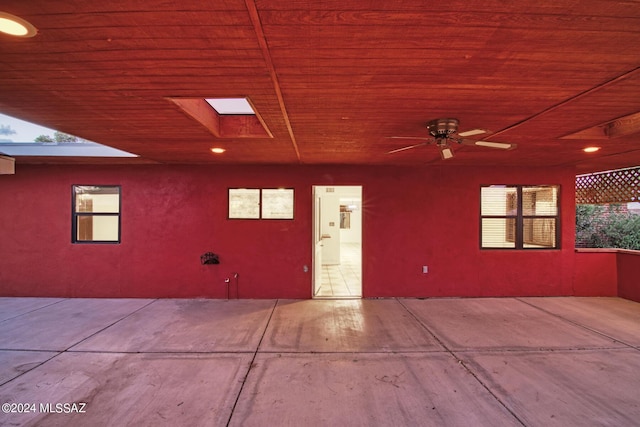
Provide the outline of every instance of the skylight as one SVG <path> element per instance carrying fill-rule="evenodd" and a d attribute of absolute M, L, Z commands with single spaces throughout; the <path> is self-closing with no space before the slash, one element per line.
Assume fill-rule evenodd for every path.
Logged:
<path fill-rule="evenodd" d="M 218 114 L 223 115 L 254 115 L 256 114 L 252 107 L 246 98 L 208 98 L 204 100 L 215 109 Z"/>
<path fill-rule="evenodd" d="M 93 142 L 71 135 L 2 114 L 0 114 L 0 152 L 12 156 L 48 156 L 91 157 L 137 157 L 137 155 Z"/>
<path fill-rule="evenodd" d="M 237 98 L 197 98 L 171 97 L 166 99 L 171 101 L 187 115 L 194 119 L 204 126 L 217 138 L 273 138 L 260 114 L 253 108 L 249 97 Z"/>

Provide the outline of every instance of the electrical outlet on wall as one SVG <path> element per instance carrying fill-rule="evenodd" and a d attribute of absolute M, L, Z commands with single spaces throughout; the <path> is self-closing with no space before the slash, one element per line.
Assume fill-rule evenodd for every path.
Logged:
<path fill-rule="evenodd" d="M 428 272 L 428 266 L 424 265 L 423 267 L 422 265 L 422 272 L 423 274 L 427 274 Z"/>

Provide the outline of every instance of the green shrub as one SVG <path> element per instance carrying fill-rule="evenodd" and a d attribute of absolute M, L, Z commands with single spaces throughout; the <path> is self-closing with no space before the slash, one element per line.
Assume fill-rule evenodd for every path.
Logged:
<path fill-rule="evenodd" d="M 624 205 L 576 205 L 576 247 L 604 248 L 616 248 L 640 250 L 640 215 L 629 213 Z"/>

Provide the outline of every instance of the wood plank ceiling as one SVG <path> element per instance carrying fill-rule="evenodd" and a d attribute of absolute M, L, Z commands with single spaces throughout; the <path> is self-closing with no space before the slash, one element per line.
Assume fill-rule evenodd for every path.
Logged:
<path fill-rule="evenodd" d="M 138 162 L 225 164 L 367 164 L 421 165 L 432 164 L 518 166 L 575 166 L 579 173 L 640 165 L 640 135 L 637 123 L 619 136 L 593 138 L 607 122 L 640 112 L 640 4 L 636 1 L 592 0 L 560 0 L 556 2 L 487 0 L 420 1 L 324 0 L 316 2 L 285 0 L 153 1 L 4 0 L 0 10 L 25 18 L 38 29 L 37 37 L 16 39 L 0 34 L 0 112 L 140 155 Z M 168 99 L 207 97 L 248 97 L 273 138 L 218 138 Z M 390 136 L 427 137 L 426 121 L 443 117 L 459 118 L 462 130 L 482 128 L 495 132 L 489 140 L 517 143 L 519 148 L 510 151 L 455 145 L 456 157 L 443 162 L 435 145 L 391 154 L 387 152 L 419 141 L 394 139 Z M 91 159 L 22 158 L 16 162 L 95 162 Z M 602 147 L 598 153 L 586 154 L 581 149 L 594 145 Z M 216 156 L 208 150 L 215 145 L 228 151 Z"/>

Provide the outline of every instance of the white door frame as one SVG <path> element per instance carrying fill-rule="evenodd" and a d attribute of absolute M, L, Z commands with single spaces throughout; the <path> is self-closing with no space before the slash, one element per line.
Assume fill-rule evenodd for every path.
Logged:
<path fill-rule="evenodd" d="M 313 186 L 312 190 L 313 204 L 312 240 L 313 244 L 312 253 L 312 298 L 315 298 L 321 286 L 322 274 L 322 240 L 320 223 L 321 225 L 321 210 L 322 204 L 320 195 L 318 193 L 319 191 L 318 186 Z"/>
<path fill-rule="evenodd" d="M 360 224 L 362 228 L 363 217 L 362 213 L 363 191 L 362 185 L 353 186 L 341 185 L 312 185 L 312 198 L 313 202 L 312 211 L 312 262 L 312 298 L 362 298 L 362 293 L 363 283 L 360 279 L 360 295 L 344 296 L 319 296 L 317 295 L 322 285 L 323 263 L 323 256 L 322 254 L 324 246 L 328 241 L 327 224 L 324 224 L 324 234 L 322 221 L 323 221 L 322 209 L 323 207 L 322 197 L 328 186 L 337 189 L 341 187 L 359 187 L 360 207 Z M 360 277 L 362 277 L 363 264 L 362 249 L 362 230 L 361 228 L 360 242 Z M 340 233 L 340 216 L 336 221 L 337 230 L 332 229 L 331 234 Z M 335 244 L 337 239 L 339 243 L 340 236 L 338 235 L 333 237 L 331 243 Z M 330 248 L 329 253 L 333 252 Z"/>

